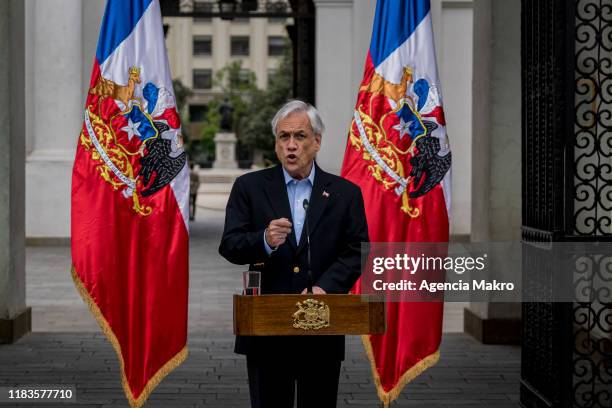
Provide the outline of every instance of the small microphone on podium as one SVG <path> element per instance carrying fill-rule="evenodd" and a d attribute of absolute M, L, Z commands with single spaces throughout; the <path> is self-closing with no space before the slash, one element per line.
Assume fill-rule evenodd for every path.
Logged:
<path fill-rule="evenodd" d="M 302 204 L 305 211 L 305 217 L 304 221 L 306 230 L 307 254 L 308 272 L 308 280 L 307 293 L 314 293 L 312 288 L 313 284 L 313 280 L 311 268 L 311 257 L 310 236 L 308 219 L 309 199 L 304 199 Z"/>

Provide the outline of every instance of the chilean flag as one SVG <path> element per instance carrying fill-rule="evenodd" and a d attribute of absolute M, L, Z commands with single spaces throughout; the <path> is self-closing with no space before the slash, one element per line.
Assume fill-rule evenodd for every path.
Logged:
<path fill-rule="evenodd" d="M 350 129 L 341 174 L 361 187 L 365 203 L 371 242 L 447 242 L 449 237 L 450 190 L 450 172 L 451 160 L 435 56 L 429 0 L 378 0 L 370 47 Z M 373 374 L 379 397 L 386 406 L 398 397 L 405 385 L 426 369 L 438 362 L 442 328 L 443 302 L 388 302 L 387 307 L 387 332 L 383 335 L 363 336 L 364 344 L 372 365 Z M 356 283 L 355 293 L 367 293 L 365 281 Z"/>
<path fill-rule="evenodd" d="M 78 139 L 72 179 L 71 223 L 72 273 L 76 287 L 116 351 L 120 364 L 121 380 L 129 405 L 140 407 L 163 378 L 187 358 L 188 266 L 188 209 L 189 173 L 186 155 L 182 147 L 180 121 L 176 106 L 165 46 L 159 0 L 108 0 L 100 31 L 99 40 L 83 116 L 84 122 Z"/>

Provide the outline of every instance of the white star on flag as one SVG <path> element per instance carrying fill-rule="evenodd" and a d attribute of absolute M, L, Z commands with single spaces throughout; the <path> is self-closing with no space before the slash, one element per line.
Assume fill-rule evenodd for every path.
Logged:
<path fill-rule="evenodd" d="M 400 141 L 407 134 L 409 134 L 409 127 L 411 122 L 404 122 L 403 118 L 400 117 L 400 124 L 393 126 L 393 129 L 398 130 L 400 134 Z"/>
<path fill-rule="evenodd" d="M 141 123 L 142 122 L 137 122 L 135 123 L 131 121 L 132 120 L 128 118 L 128 125 L 120 129 L 124 131 L 128 134 L 128 139 L 130 142 L 134 135 L 140 137 L 141 135 L 138 129 Z"/>

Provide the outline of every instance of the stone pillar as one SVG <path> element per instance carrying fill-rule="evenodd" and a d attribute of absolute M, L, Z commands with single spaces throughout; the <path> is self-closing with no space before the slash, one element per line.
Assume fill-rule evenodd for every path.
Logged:
<path fill-rule="evenodd" d="M 265 89 L 267 85 L 268 51 L 267 25 L 268 25 L 267 19 L 255 18 L 250 20 L 249 30 L 250 32 L 250 45 L 251 65 L 250 67 L 256 75 L 256 83 L 258 88 Z"/>
<path fill-rule="evenodd" d="M 213 51 L 212 60 L 212 64 L 213 78 L 215 73 L 221 70 L 230 59 L 231 36 L 230 33 L 230 22 L 216 18 L 212 18 L 212 28 L 213 32 L 212 37 L 212 47 Z"/>
<path fill-rule="evenodd" d="M 473 242 L 520 240 L 521 222 L 521 145 L 521 93 L 520 44 L 521 38 L 520 25 L 520 0 L 475 0 L 474 5 L 473 123 L 472 166 L 472 220 L 471 233 Z M 464 331 L 485 343 L 517 343 L 520 339 L 520 303 L 471 303 L 464 313 L 465 320 Z"/>
<path fill-rule="evenodd" d="M 0 343 L 12 343 L 31 330 L 31 309 L 26 307 L 25 298 L 25 217 L 24 209 L 25 201 L 24 177 L 25 135 L 25 56 L 24 3 L 20 0 L 0 1 L 0 108 L 0 169 L 0 253 Z"/>
<path fill-rule="evenodd" d="M 59 239 L 66 243 L 70 233 L 70 200 L 71 172 L 78 135 L 82 124 L 82 113 L 85 96 L 83 92 L 84 74 L 91 71 L 91 63 L 83 68 L 83 2 L 71 0 L 35 0 L 26 22 L 29 31 L 34 37 L 35 48 L 32 56 L 33 74 L 31 79 L 32 106 L 27 106 L 28 124 L 32 133 L 33 149 L 26 159 L 26 230 L 28 238 Z"/>
<path fill-rule="evenodd" d="M 350 107 L 353 108 L 357 97 L 358 89 L 363 79 L 364 67 L 367 54 L 369 50 L 369 46 L 371 39 L 372 29 L 375 13 L 376 6 L 375 2 L 354 1 L 352 9 L 352 53 L 351 92 L 352 101 Z M 348 132 L 348 123 L 346 131 Z"/>
<path fill-rule="evenodd" d="M 473 52 L 474 58 L 478 60 L 473 66 L 473 74 L 472 89 L 473 97 L 472 108 L 472 158 L 472 215 L 479 215 L 471 217 L 471 238 L 473 242 L 484 242 L 490 239 L 489 223 L 490 219 L 489 210 L 490 183 L 487 177 L 484 181 L 482 175 L 490 175 L 490 112 L 491 90 L 490 84 L 492 59 L 490 36 L 492 28 L 491 13 L 491 3 L 486 0 L 482 1 L 476 0 L 474 6 L 473 30 L 474 46 Z"/>
<path fill-rule="evenodd" d="M 472 156 L 472 124 L 470 119 L 472 114 L 473 33 L 473 3 L 468 1 L 435 0 L 431 2 L 434 32 L 439 74 L 447 126 L 447 132 L 452 152 L 451 191 L 451 235 L 453 240 L 469 241 L 471 224 Z"/>
<path fill-rule="evenodd" d="M 316 61 L 315 84 L 316 106 L 320 112 L 326 128 L 322 141 L 322 146 L 317 158 L 318 163 L 325 170 L 336 174 L 340 173 L 349 128 L 357 90 L 352 77 L 354 67 L 353 50 L 353 0 L 314 0 L 316 11 Z M 364 30 L 371 32 L 371 27 L 360 27 Z M 359 70 L 363 69 L 363 59 L 359 65 Z M 363 46 L 367 48 L 368 41 Z"/>
<path fill-rule="evenodd" d="M 216 150 L 215 162 L 212 166 L 216 169 L 236 169 L 238 166 L 236 155 L 236 147 L 237 139 L 235 133 L 217 133 L 214 139 Z"/>
<path fill-rule="evenodd" d="M 82 1 L 82 88 L 80 98 L 84 101 L 86 95 L 89 89 L 91 75 L 90 74 L 93 66 L 95 53 L 96 53 L 100 27 L 105 8 L 106 2 L 102 1 L 85 1 Z M 75 145 L 76 147 L 76 140 L 74 140 Z"/>

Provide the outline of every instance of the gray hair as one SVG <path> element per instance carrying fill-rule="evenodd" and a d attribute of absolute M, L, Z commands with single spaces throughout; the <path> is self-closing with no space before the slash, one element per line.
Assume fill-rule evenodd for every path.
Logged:
<path fill-rule="evenodd" d="M 314 133 L 317 134 L 322 135 L 325 129 L 319 113 L 315 107 L 300 100 L 291 100 L 281 107 L 272 119 L 271 124 L 273 134 L 276 136 L 276 129 L 278 122 L 293 113 L 300 112 L 304 112 L 308 115 L 310 123 Z"/>

